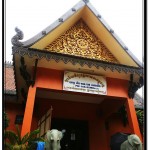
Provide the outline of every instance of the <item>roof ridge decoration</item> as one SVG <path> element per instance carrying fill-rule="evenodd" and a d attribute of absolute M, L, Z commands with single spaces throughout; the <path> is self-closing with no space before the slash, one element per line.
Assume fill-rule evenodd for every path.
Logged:
<path fill-rule="evenodd" d="M 88 3 L 90 1 L 88 0 L 82 0 L 86 3 Z"/>
<path fill-rule="evenodd" d="M 54 41 L 44 48 L 44 50 L 52 52 L 67 54 L 81 57 L 99 60 L 114 63 L 119 64 L 118 60 L 112 55 L 108 48 L 104 45 L 102 41 L 95 36 L 95 35 L 85 23 L 81 18 L 77 23 L 76 23 L 69 29 L 63 34 Z"/>
<path fill-rule="evenodd" d="M 22 40 L 24 36 L 23 32 L 17 27 L 16 26 L 15 30 L 17 34 L 16 35 L 12 37 L 11 42 L 13 46 L 21 46 L 24 44 L 18 40 Z"/>

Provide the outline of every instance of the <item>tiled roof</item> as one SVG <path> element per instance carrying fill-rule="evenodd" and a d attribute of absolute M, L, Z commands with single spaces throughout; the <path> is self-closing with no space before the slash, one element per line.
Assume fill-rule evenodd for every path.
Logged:
<path fill-rule="evenodd" d="M 7 63 L 5 63 L 4 72 L 4 90 L 5 94 L 16 94 L 15 80 L 14 76 L 14 72 L 12 63 L 5 62 Z"/>

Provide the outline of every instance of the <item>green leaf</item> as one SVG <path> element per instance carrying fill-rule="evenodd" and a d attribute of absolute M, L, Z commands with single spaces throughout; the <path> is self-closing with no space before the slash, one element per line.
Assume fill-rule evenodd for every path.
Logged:
<path fill-rule="evenodd" d="M 40 137 L 37 138 L 37 134 L 40 132 L 39 129 L 32 131 L 29 133 L 27 133 L 21 138 L 20 130 L 19 130 L 18 126 L 16 126 L 17 134 L 16 133 L 12 131 L 6 130 L 4 136 L 6 137 L 4 138 L 9 140 L 9 144 L 13 146 L 12 147 L 16 146 L 21 147 L 27 144 L 26 150 L 30 150 L 35 149 L 35 142 L 38 141 L 44 141 L 44 139 Z M 13 150 L 13 148 L 11 149 L 7 149 L 9 150 Z"/>
<path fill-rule="evenodd" d="M 11 144 L 16 144 L 18 141 L 18 137 L 15 132 L 8 130 L 7 129 L 4 133 L 4 138 L 9 140 Z"/>
<path fill-rule="evenodd" d="M 5 141 L 4 146 L 5 150 L 12 150 L 13 148 L 13 147 L 10 143 L 6 142 Z"/>
<path fill-rule="evenodd" d="M 21 144 L 21 133 L 19 128 L 17 124 L 16 127 L 18 138 L 18 144 Z"/>
<path fill-rule="evenodd" d="M 21 141 L 22 144 L 26 144 L 24 143 L 28 142 L 29 133 L 28 133 L 24 135 Z"/>
<path fill-rule="evenodd" d="M 24 143 L 32 141 L 35 141 L 36 137 L 36 136 L 39 132 L 39 129 L 38 129 L 36 130 L 35 130 L 31 132 L 30 133 L 27 137 L 25 134 L 26 137 L 23 141 Z"/>
<path fill-rule="evenodd" d="M 35 136 L 39 133 L 39 129 L 35 130 L 31 132 L 30 131 L 29 138 L 31 140 L 35 138 L 37 137 Z"/>

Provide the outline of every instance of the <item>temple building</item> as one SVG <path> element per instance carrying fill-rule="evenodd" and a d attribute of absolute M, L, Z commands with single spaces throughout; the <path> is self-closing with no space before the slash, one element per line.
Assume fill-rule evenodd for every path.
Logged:
<path fill-rule="evenodd" d="M 12 39 L 13 65 L 7 65 L 6 69 L 7 76 L 6 80 L 11 80 L 5 86 L 5 110 L 12 120 L 9 127 L 11 129 L 15 129 L 14 123 L 20 124 L 21 132 L 22 136 L 31 131 L 39 128 L 40 132 L 39 136 L 44 136 L 47 130 L 54 129 L 65 130 L 64 137 L 62 144 L 62 149 L 68 148 L 74 150 L 110 150 L 110 140 L 112 135 L 119 132 L 130 134 L 137 134 L 142 141 L 142 135 L 140 131 L 135 109 L 139 104 L 134 97 L 138 97 L 136 91 L 143 86 L 143 69 L 142 64 L 132 53 L 105 21 L 101 15 L 96 10 L 89 1 L 81 0 L 66 13 L 52 24 L 27 41 L 21 42 L 23 38 L 23 33 L 20 29 L 16 28 L 16 34 Z M 12 73 L 14 69 L 14 80 Z"/>

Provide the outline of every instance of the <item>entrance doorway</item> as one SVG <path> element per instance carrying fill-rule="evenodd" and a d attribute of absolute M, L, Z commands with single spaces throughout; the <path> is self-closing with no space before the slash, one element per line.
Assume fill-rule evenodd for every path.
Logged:
<path fill-rule="evenodd" d="M 51 129 L 56 129 L 61 130 L 59 131 L 65 130 L 64 136 L 63 137 L 61 141 L 61 150 L 89 150 L 89 142 L 88 125 L 88 121 L 73 120 L 53 118 L 51 124 Z"/>

